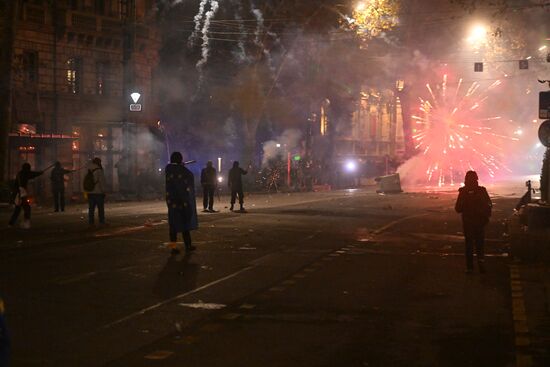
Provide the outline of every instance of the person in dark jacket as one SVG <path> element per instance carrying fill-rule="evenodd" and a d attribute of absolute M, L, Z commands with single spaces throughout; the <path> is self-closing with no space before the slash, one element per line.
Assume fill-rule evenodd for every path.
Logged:
<path fill-rule="evenodd" d="M 203 212 L 215 212 L 213 207 L 214 201 L 214 194 L 216 189 L 217 183 L 217 174 L 216 170 L 213 166 L 212 161 L 208 161 L 206 166 L 201 172 L 201 185 L 203 189 Z"/>
<path fill-rule="evenodd" d="M 178 232 L 182 232 L 186 251 L 192 251 L 196 249 L 192 244 L 191 234 L 190 231 L 198 229 L 198 220 L 194 188 L 194 174 L 182 164 L 183 159 L 181 153 L 175 151 L 170 158 L 170 163 L 165 167 L 166 187 L 166 201 L 168 209 L 169 232 L 171 253 L 174 255 L 180 252 L 177 248 L 177 236 Z"/>
<path fill-rule="evenodd" d="M 233 166 L 230 170 L 228 176 L 228 186 L 231 191 L 231 203 L 230 210 L 233 211 L 237 195 L 239 198 L 240 210 L 245 212 L 244 205 L 244 197 L 242 179 L 242 175 L 246 175 L 247 171 L 239 167 L 239 162 L 234 160 Z"/>
<path fill-rule="evenodd" d="M 95 209 L 97 206 L 98 212 L 98 217 L 100 225 L 105 225 L 105 206 L 106 188 L 104 172 L 101 159 L 96 156 L 88 165 L 88 171 L 93 175 L 93 189 L 87 190 L 84 186 L 83 189 L 87 193 L 89 206 L 88 215 L 88 221 L 90 226 L 95 225 Z"/>
<path fill-rule="evenodd" d="M 16 198 L 15 199 L 15 209 L 9 221 L 9 226 L 14 226 L 18 219 L 18 218 L 22 208 L 24 212 L 24 221 L 21 227 L 26 229 L 30 228 L 31 209 L 28 190 L 28 182 L 44 173 L 44 171 L 32 171 L 30 163 L 24 163 L 21 170 L 17 175 L 15 185 Z"/>
<path fill-rule="evenodd" d="M 56 162 L 50 176 L 52 187 L 52 191 L 54 203 L 55 212 L 64 211 L 65 205 L 65 179 L 65 175 L 74 172 L 71 170 L 67 170 L 63 168 L 60 162 Z"/>
<path fill-rule="evenodd" d="M 480 274 L 485 272 L 484 259 L 484 250 L 485 228 L 489 221 L 491 215 L 492 203 L 487 191 L 485 187 L 478 185 L 478 177 L 476 171 L 467 171 L 465 178 L 464 186 L 459 189 L 459 193 L 455 207 L 455 211 L 462 214 L 463 230 L 465 238 L 465 242 L 466 272 L 470 274 L 473 270 L 473 250 L 475 246 Z"/>

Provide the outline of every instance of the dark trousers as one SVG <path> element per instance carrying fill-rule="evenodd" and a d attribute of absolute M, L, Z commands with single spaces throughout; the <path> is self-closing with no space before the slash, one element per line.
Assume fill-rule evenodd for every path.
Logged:
<path fill-rule="evenodd" d="M 231 206 L 233 206 L 235 204 L 237 196 L 238 196 L 239 200 L 239 204 L 242 206 L 244 202 L 244 196 L 242 188 L 237 190 L 232 189 L 231 192 Z"/>
<path fill-rule="evenodd" d="M 65 206 L 65 200 L 64 189 L 53 189 L 53 193 L 54 207 L 56 212 L 60 210 L 64 212 Z"/>
<path fill-rule="evenodd" d="M 214 197 L 215 187 L 211 185 L 203 185 L 203 208 L 213 210 L 214 201 Z"/>
<path fill-rule="evenodd" d="M 473 258 L 474 246 L 476 253 L 478 262 L 484 261 L 484 243 L 485 231 L 484 227 L 476 227 L 470 228 L 465 232 L 465 252 L 467 269 L 473 269 Z"/>
<path fill-rule="evenodd" d="M 183 240 L 186 248 L 190 247 L 192 245 L 192 241 L 190 231 L 184 231 L 182 232 L 183 236 Z M 177 231 L 171 227 L 170 227 L 169 231 L 170 241 L 173 242 L 177 242 Z"/>
<path fill-rule="evenodd" d="M 25 197 L 21 199 L 21 204 L 16 206 L 12 215 L 9 222 L 10 225 L 14 225 L 17 221 L 21 211 L 22 208 L 24 212 L 24 219 L 26 220 L 30 220 L 31 216 L 31 207 L 29 202 L 27 198 Z"/>
<path fill-rule="evenodd" d="M 98 215 L 99 223 L 103 224 L 105 223 L 104 206 L 104 202 L 105 194 L 89 193 L 88 196 L 89 210 L 88 214 L 89 220 L 89 224 L 94 224 L 95 207 L 97 207 L 98 211 Z"/>

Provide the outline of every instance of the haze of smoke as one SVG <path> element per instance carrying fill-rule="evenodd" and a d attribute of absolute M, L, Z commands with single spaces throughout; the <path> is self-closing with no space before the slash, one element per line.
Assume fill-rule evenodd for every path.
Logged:
<path fill-rule="evenodd" d="M 195 41 L 198 36 L 198 34 L 201 30 L 201 22 L 205 12 L 205 8 L 208 2 L 208 0 L 201 0 L 199 7 L 198 13 L 195 15 L 194 19 L 194 23 L 195 25 L 194 30 L 190 36 L 188 40 L 188 43 L 189 47 L 192 47 Z"/>
<path fill-rule="evenodd" d="M 203 80 L 202 70 L 204 66 L 208 60 L 210 50 L 209 47 L 209 42 L 210 42 L 208 34 L 211 20 L 215 15 L 219 7 L 219 3 L 215 0 L 211 0 L 210 4 L 211 8 L 205 15 L 204 24 L 202 30 L 202 58 L 197 62 L 196 67 L 199 71 L 200 74 L 199 79 L 199 85 L 201 85 Z"/>
<path fill-rule="evenodd" d="M 270 160 L 280 158 L 285 158 L 284 156 L 287 152 L 291 152 L 295 149 L 299 147 L 302 134 L 301 130 L 295 129 L 286 129 L 281 135 L 274 140 L 271 140 L 263 143 L 263 147 L 262 166 L 266 166 Z M 276 144 L 280 144 L 279 148 Z"/>

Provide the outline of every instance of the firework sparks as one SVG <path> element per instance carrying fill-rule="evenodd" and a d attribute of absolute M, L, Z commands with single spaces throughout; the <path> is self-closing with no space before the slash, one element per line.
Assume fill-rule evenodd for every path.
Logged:
<path fill-rule="evenodd" d="M 384 32 L 394 28 L 398 23 L 397 14 L 399 10 L 398 2 L 394 0 L 370 0 L 358 2 L 353 10 L 352 17 L 346 17 L 347 27 L 355 31 L 359 37 L 366 41 L 379 36 Z"/>
<path fill-rule="evenodd" d="M 463 95 L 459 90 L 463 82 L 461 78 L 457 83 L 454 91 L 445 74 L 442 82 L 435 86 L 425 84 L 430 97 L 426 100 L 420 98 L 419 113 L 412 116 L 415 126 L 413 138 L 418 155 L 405 164 L 403 172 L 412 181 L 440 187 L 448 185 L 454 185 L 462 182 L 466 170 L 476 170 L 482 176 L 493 178 L 502 170 L 510 171 L 502 162 L 500 158 L 504 155 L 504 142 L 518 139 L 494 132 L 489 122 L 501 119 L 497 116 L 482 118 L 477 117 L 478 110 L 488 98 L 488 92 L 501 84 L 499 80 L 483 91 L 479 83 L 474 82 Z M 411 179 L 411 172 L 422 172 L 422 176 Z"/>
<path fill-rule="evenodd" d="M 197 62 L 196 67 L 200 73 L 199 81 L 199 85 L 202 84 L 202 70 L 205 64 L 207 63 L 210 51 L 209 46 L 210 41 L 209 36 L 209 32 L 210 24 L 212 19 L 215 15 L 219 8 L 219 3 L 215 0 L 210 0 L 210 10 L 205 13 L 204 19 L 204 23 L 202 29 L 202 53 L 201 51 L 202 58 Z"/>

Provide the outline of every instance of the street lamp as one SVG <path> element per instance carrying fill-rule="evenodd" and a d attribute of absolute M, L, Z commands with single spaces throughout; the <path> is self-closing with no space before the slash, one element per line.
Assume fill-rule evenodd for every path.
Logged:
<path fill-rule="evenodd" d="M 468 36 L 467 41 L 471 44 L 479 44 L 486 41 L 488 32 L 486 27 L 485 26 L 481 24 L 476 24 L 470 31 L 469 38 Z"/>

